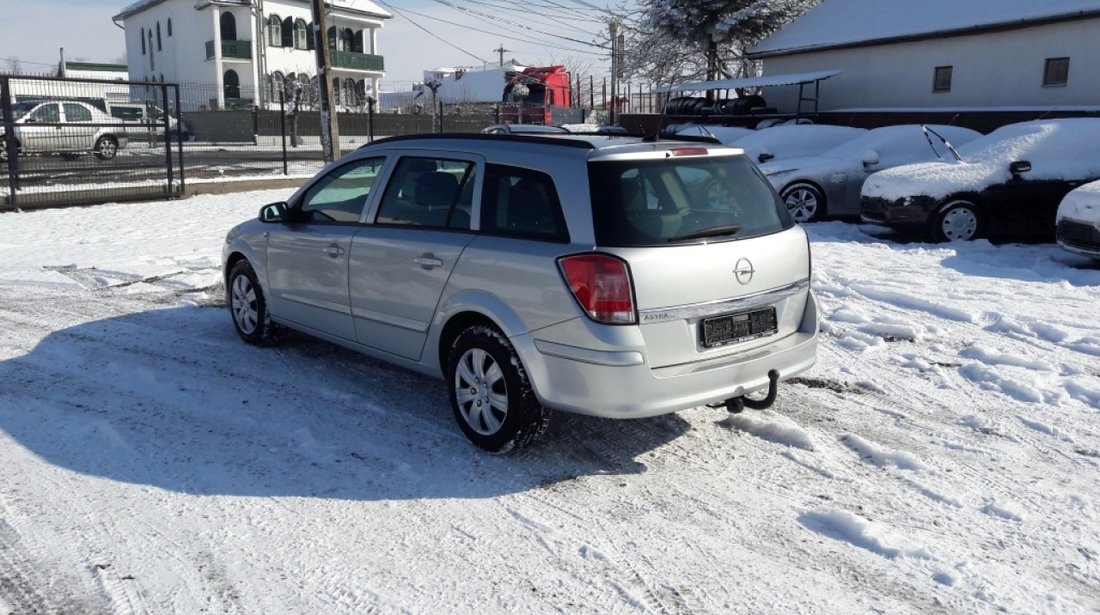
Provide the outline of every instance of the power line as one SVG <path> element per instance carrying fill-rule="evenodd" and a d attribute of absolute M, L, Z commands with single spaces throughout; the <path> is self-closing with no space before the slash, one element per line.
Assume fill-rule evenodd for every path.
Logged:
<path fill-rule="evenodd" d="M 551 32 L 547 32 L 533 28 L 525 24 L 504 19 L 491 14 L 473 10 L 459 6 L 447 0 L 432 0 L 435 2 L 454 9 L 475 15 L 482 18 L 502 22 L 508 25 L 519 27 L 542 35 L 560 39 L 579 44 L 607 50 L 611 50 L 609 46 L 576 39 Z"/>
<path fill-rule="evenodd" d="M 606 55 L 605 53 L 597 51 L 558 46 L 547 41 L 520 37 L 512 34 L 494 31 L 458 23 L 452 21 L 411 10 L 405 8 L 404 13 L 413 14 L 423 18 L 444 23 L 450 26 L 463 28 L 474 31 L 489 34 L 510 40 L 550 47 L 563 51 L 600 56 Z M 414 23 L 418 28 L 425 29 L 421 26 Z M 431 34 L 437 38 L 443 40 L 435 34 Z"/>
<path fill-rule="evenodd" d="M 381 0 L 376 0 L 379 4 L 385 7 L 408 20 L 412 24 L 426 33 L 447 45 L 452 47 L 457 50 L 476 59 L 484 64 L 488 64 L 489 62 L 470 52 L 442 38 L 408 17 L 391 5 Z"/>

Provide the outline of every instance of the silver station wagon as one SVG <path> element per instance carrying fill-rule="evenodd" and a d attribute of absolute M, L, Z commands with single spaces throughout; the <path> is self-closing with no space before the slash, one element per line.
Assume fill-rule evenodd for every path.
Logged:
<path fill-rule="evenodd" d="M 704 405 L 763 408 L 775 401 L 779 382 L 808 369 L 816 359 L 818 312 L 810 286 L 811 263 L 808 240 L 769 184 L 740 150 L 714 143 L 599 136 L 419 135 L 378 140 L 327 166 L 286 201 L 261 207 L 259 217 L 230 230 L 222 254 L 228 302 L 235 328 L 246 343 L 272 344 L 284 326 L 444 380 L 459 427 L 474 444 L 495 453 L 530 444 L 545 432 L 553 410 L 622 419 L 648 417 Z"/>

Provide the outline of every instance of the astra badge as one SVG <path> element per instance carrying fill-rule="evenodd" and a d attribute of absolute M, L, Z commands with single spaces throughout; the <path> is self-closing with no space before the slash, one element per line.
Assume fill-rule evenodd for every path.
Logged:
<path fill-rule="evenodd" d="M 737 262 L 733 271 L 733 272 L 738 283 L 742 285 L 746 285 L 750 283 L 753 277 L 755 270 L 751 262 L 746 258 L 740 258 Z"/>

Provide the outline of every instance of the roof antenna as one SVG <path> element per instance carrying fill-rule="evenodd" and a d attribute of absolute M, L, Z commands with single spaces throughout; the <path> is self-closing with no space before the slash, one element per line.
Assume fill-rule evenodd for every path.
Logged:
<path fill-rule="evenodd" d="M 668 96 L 664 102 L 659 118 L 656 129 L 653 134 L 643 137 L 642 142 L 658 142 L 660 137 L 669 104 L 673 90 L 671 78 L 670 81 L 667 92 Z"/>

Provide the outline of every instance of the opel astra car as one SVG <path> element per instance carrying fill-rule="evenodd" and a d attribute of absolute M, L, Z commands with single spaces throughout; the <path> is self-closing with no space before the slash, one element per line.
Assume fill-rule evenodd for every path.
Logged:
<path fill-rule="evenodd" d="M 800 222 L 816 221 L 825 216 L 859 216 L 861 188 L 868 176 L 879 170 L 914 162 L 935 159 L 944 155 L 950 156 L 950 145 L 968 142 L 982 135 L 972 130 L 953 126 L 911 124 L 876 128 L 843 143 L 819 156 L 798 159 L 778 160 L 762 164 L 761 169 L 775 187 L 796 220 Z"/>
<path fill-rule="evenodd" d="M 959 147 L 960 160 L 946 162 L 932 162 L 902 166 L 874 174 L 865 183 L 862 191 L 861 218 L 866 222 L 909 231 L 925 232 L 935 241 L 962 241 L 999 234 L 1051 236 L 1055 227 L 1055 216 L 1058 204 L 1071 189 L 1100 177 L 1100 120 L 1091 118 L 1034 121 L 1003 126 L 986 136 Z"/>
<path fill-rule="evenodd" d="M 63 100 L 65 101 L 17 102 L 12 105 L 13 134 L 16 147 L 23 153 L 57 153 L 75 155 L 91 151 L 98 159 L 109 160 L 115 157 L 119 149 L 126 146 L 128 140 L 126 129 L 120 126 L 121 122 L 84 102 Z M 8 159 L 7 138 L 0 134 L 0 161 Z"/>
<path fill-rule="evenodd" d="M 1100 181 L 1094 181 L 1079 187 L 1069 192 L 1059 205 L 1056 216 L 1056 240 L 1059 246 L 1068 251 L 1098 259 L 1100 259 Z"/>
<path fill-rule="evenodd" d="M 810 252 L 806 233 L 794 223 L 770 186 L 741 151 L 718 144 L 585 135 L 422 135 L 378 140 L 327 166 L 288 200 L 261 207 L 259 217 L 230 230 L 222 254 L 227 298 L 235 329 L 247 343 L 270 344 L 284 326 L 444 380 L 460 430 L 475 444 L 495 453 L 531 443 L 545 431 L 552 410 L 623 419 L 654 416 L 703 405 L 766 407 L 775 399 L 778 383 L 809 368 L 815 362 L 818 315 L 810 284 Z"/>

